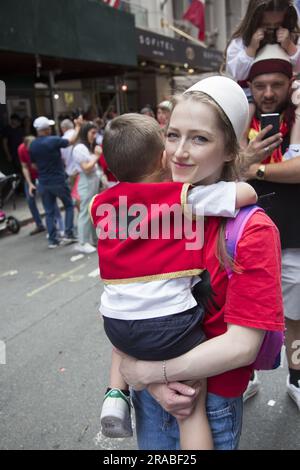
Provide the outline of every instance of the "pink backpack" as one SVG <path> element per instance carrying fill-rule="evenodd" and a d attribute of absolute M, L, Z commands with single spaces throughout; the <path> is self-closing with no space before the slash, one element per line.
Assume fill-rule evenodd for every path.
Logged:
<path fill-rule="evenodd" d="M 252 367 L 257 370 L 269 370 L 278 368 L 281 362 L 281 349 L 284 342 L 284 333 L 279 331 L 266 331 L 265 336 L 257 357 Z M 235 259 L 238 243 L 241 237 L 246 224 L 253 214 L 258 211 L 263 211 L 263 209 L 257 206 L 252 206 L 243 207 L 239 212 L 236 218 L 228 219 L 226 227 L 226 245 L 228 253 L 233 260 Z M 233 274 L 232 270 L 229 265 L 226 269 L 229 279 Z"/>

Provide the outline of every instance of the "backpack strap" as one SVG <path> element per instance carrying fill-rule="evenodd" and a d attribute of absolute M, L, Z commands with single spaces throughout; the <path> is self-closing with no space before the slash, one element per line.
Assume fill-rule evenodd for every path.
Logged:
<path fill-rule="evenodd" d="M 250 218 L 255 212 L 260 211 L 264 212 L 262 208 L 256 205 L 250 205 L 240 209 L 238 215 L 234 218 L 229 218 L 226 225 L 225 234 L 225 238 L 227 251 L 230 257 L 234 260 L 236 256 L 236 254 L 238 243 L 243 233 L 245 226 Z M 233 273 L 231 266 L 227 264 L 225 267 L 228 276 L 230 279 Z"/>
<path fill-rule="evenodd" d="M 280 364 L 280 353 L 282 345 L 284 341 L 284 334 L 280 331 L 266 331 L 263 342 L 256 359 L 252 365 L 253 369 L 262 370 L 267 370 L 276 369 Z M 239 212 L 236 218 L 228 219 L 226 226 L 225 236 L 227 251 L 234 262 L 235 256 L 236 258 L 237 246 L 239 241 L 243 233 L 246 224 L 250 218 L 255 212 L 260 211 L 264 212 L 263 209 L 256 205 L 243 207 Z M 231 265 L 225 266 L 229 280 L 233 274 Z"/>

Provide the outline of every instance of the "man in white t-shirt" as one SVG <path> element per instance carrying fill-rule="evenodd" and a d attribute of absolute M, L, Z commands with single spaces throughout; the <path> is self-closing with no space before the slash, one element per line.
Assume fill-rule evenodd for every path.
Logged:
<path fill-rule="evenodd" d="M 65 166 L 65 170 L 69 178 L 78 174 L 78 166 L 75 162 L 73 156 L 73 145 L 61 149 L 61 153 Z M 70 119 L 66 119 L 61 122 L 60 127 L 64 138 L 69 140 L 74 136 L 75 132 L 74 125 Z"/>

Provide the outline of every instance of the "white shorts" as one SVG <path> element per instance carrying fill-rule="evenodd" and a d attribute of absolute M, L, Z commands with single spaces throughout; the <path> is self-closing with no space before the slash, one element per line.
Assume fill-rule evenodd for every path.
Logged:
<path fill-rule="evenodd" d="M 286 249 L 282 250 L 282 287 L 284 306 L 284 314 L 286 318 L 293 320 L 300 320 L 300 248 L 293 249 Z"/>

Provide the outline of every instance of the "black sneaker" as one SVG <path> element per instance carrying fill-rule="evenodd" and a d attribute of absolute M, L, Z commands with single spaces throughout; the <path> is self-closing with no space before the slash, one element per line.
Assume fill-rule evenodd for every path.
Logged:
<path fill-rule="evenodd" d="M 42 232 L 45 232 L 46 230 L 44 226 L 37 226 L 35 229 L 30 232 L 30 236 L 32 236 Z"/>

